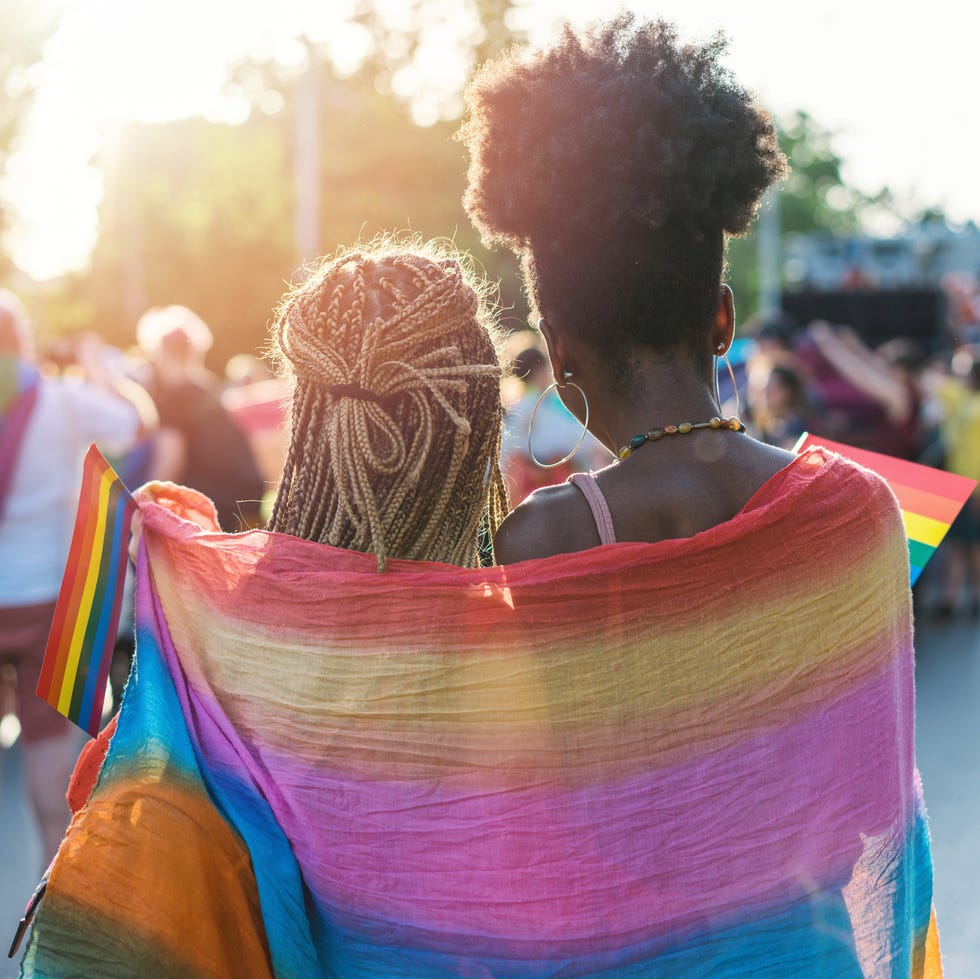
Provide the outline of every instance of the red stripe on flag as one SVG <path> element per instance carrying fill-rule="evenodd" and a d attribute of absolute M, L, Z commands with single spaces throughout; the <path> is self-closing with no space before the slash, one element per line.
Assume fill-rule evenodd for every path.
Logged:
<path fill-rule="evenodd" d="M 93 444 L 85 457 L 82 486 L 71 545 L 44 656 L 42 669 L 36 691 L 39 696 L 57 708 L 63 684 L 68 655 L 72 639 L 74 623 L 77 617 L 87 574 L 87 556 L 91 554 L 97 521 L 100 486 L 103 475 L 110 468 L 98 450 Z M 66 630 L 66 623 L 73 627 Z"/>
<path fill-rule="evenodd" d="M 961 508 L 961 503 L 950 498 L 913 488 L 895 480 L 889 480 L 889 484 L 897 497 L 901 507 L 904 511 L 932 519 L 949 526 L 953 521 Z"/>
<path fill-rule="evenodd" d="M 957 513 L 976 485 L 975 481 L 958 475 L 906 460 L 871 451 L 844 445 L 809 433 L 797 448 L 798 452 L 812 446 L 822 446 L 876 472 L 891 484 L 895 482 L 912 489 L 942 497 L 955 502 Z"/>
<path fill-rule="evenodd" d="M 91 446 L 84 460 L 81 490 L 71 542 L 54 615 L 47 642 L 41 672 L 36 690 L 37 694 L 50 703 L 50 694 L 56 673 L 59 669 L 59 650 L 71 599 L 76 593 L 80 594 L 85 575 L 80 572 L 78 558 L 83 549 L 87 529 L 91 537 L 93 531 L 88 530 L 87 512 L 97 505 L 100 473 L 93 477 L 93 472 L 97 471 L 101 455 Z M 66 653 L 62 653 L 56 689 L 60 687 Z M 75 597 L 76 612 L 79 599 Z"/>

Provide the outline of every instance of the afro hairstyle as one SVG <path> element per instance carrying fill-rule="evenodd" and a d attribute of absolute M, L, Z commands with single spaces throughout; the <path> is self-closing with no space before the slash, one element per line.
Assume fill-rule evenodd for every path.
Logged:
<path fill-rule="evenodd" d="M 534 314 L 603 350 L 607 365 L 623 367 L 636 344 L 662 352 L 709 349 L 706 333 L 718 304 L 727 236 L 746 232 L 765 189 L 787 169 L 772 121 L 719 62 L 727 45 L 720 35 L 703 44 L 680 44 L 674 27 L 663 21 L 641 21 L 624 14 L 579 33 L 566 26 L 552 46 L 536 51 L 513 50 L 480 70 L 465 92 L 467 115 L 458 135 L 471 154 L 465 208 L 487 244 L 503 243 L 519 254 Z"/>

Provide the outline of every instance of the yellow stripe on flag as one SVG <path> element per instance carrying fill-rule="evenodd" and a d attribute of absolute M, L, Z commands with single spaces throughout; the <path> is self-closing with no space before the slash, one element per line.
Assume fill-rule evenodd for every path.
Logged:
<path fill-rule="evenodd" d="M 949 524 L 917 514 L 908 512 L 903 510 L 902 513 L 908 538 L 934 547 L 939 545 L 949 528 Z"/>
<path fill-rule="evenodd" d="M 64 671 L 57 709 L 63 716 L 68 716 L 70 708 L 80 656 L 100 571 L 100 563 L 93 560 L 89 565 Z M 98 543 L 103 540 L 107 517 L 109 494 L 113 483 L 117 477 L 111 469 L 103 473 L 100 483 L 96 526 L 93 540 Z"/>

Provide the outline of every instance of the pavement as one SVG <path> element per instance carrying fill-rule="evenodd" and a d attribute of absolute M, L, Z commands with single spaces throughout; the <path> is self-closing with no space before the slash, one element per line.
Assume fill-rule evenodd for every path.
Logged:
<path fill-rule="evenodd" d="M 2 751 L 0 778 L 0 979 L 12 979 L 19 974 L 14 962 L 7 958 L 7 950 L 25 906 L 43 870 L 40 840 L 23 792 L 23 755 L 16 743 L 12 748 Z"/>
<path fill-rule="evenodd" d="M 980 622 L 966 619 L 942 625 L 923 617 L 916 634 L 917 686 L 917 749 L 931 829 L 935 875 L 935 904 L 938 920 L 946 979 L 977 979 L 980 975 L 980 773 Z M 6 956 L 7 945 L 42 869 L 40 842 L 25 803 L 22 785 L 22 754 L 17 745 L 0 752 L 0 941 L 0 979 L 17 977 L 17 967 Z"/>
<path fill-rule="evenodd" d="M 930 826 L 934 867 L 934 900 L 946 979 L 977 979 L 980 975 L 980 815 L 980 625 L 974 620 L 941 625 L 922 624 L 917 628 L 916 645 L 917 720 L 917 759 L 923 785 Z"/>

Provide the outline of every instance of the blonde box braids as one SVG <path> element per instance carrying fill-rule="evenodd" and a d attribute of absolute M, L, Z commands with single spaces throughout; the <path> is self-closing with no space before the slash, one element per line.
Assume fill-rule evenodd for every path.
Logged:
<path fill-rule="evenodd" d="M 432 244 L 401 246 L 387 239 L 380 245 L 343 253 L 318 269 L 282 301 L 275 326 L 274 354 L 294 380 L 291 440 L 269 529 L 319 542 L 376 554 L 380 571 L 390 556 L 471 566 L 478 564 L 481 525 L 488 541 L 507 512 L 507 497 L 499 466 L 502 414 L 499 391 L 501 369 L 491 333 L 492 317 L 476 280 L 470 281 L 462 265 Z"/>

